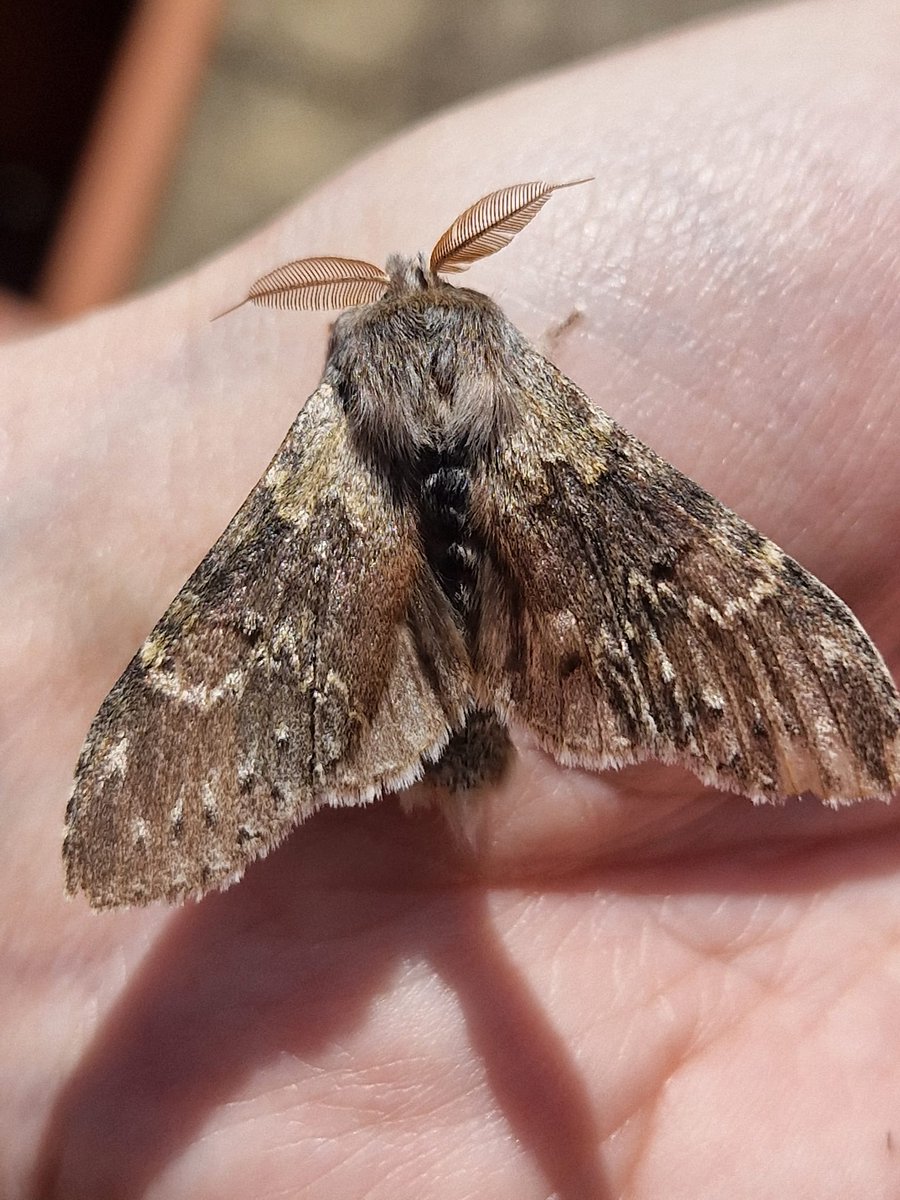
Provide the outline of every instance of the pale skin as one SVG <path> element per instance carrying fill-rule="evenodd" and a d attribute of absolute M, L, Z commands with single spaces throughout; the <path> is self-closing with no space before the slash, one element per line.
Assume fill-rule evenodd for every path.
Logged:
<path fill-rule="evenodd" d="M 895 1196 L 900 1176 L 899 806 L 870 803 L 834 812 L 809 799 L 767 809 L 704 790 L 684 773 L 650 767 L 599 776 L 560 769 L 526 745 L 510 778 L 466 816 L 471 849 L 431 813 L 402 814 L 395 801 L 315 817 L 229 891 L 181 908 L 91 914 L 83 898 L 63 899 L 59 840 L 71 771 L 91 715 L 128 657 L 260 474 L 322 366 L 328 318 L 245 310 L 209 325 L 258 275 L 290 257 L 331 251 L 381 262 L 389 251 L 425 249 L 463 207 L 491 188 L 530 178 L 598 177 L 594 184 L 559 194 L 511 247 L 464 278 L 493 297 L 600 405 L 786 548 L 848 601 L 898 672 L 900 380 L 900 31 L 893 2 L 804 6 L 724 23 L 471 106 L 380 151 L 242 246 L 165 290 L 2 350 L 5 436 L 0 671 L 3 866 L 0 887 L 0 1190 L 5 1196 L 205 1198 L 536 1199 Z"/>

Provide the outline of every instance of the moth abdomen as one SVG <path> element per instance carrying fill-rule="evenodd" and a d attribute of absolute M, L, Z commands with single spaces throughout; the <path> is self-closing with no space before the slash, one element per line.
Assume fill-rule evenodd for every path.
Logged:
<path fill-rule="evenodd" d="M 445 450 L 431 447 L 421 455 L 419 483 L 419 507 L 420 529 L 425 556 L 444 593 L 457 613 L 465 619 L 471 614 L 477 556 L 470 519 L 471 474 L 463 451 L 456 446 Z"/>

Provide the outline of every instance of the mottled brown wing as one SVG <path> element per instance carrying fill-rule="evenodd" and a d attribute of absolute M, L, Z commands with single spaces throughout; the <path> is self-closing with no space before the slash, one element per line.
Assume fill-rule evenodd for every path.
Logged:
<path fill-rule="evenodd" d="M 468 657 L 447 606 L 423 560 L 407 508 L 393 502 L 385 487 L 349 443 L 345 418 L 328 384 L 321 385 L 298 418 L 264 477 L 149 636 L 100 708 L 82 752 L 67 817 L 65 853 L 69 891 L 84 889 L 94 905 L 133 904 L 197 893 L 231 881 L 318 806 L 372 799 L 384 789 L 409 783 L 442 748 L 469 701 Z"/>
<path fill-rule="evenodd" d="M 652 758 L 683 764 L 710 784 L 765 799 L 809 791 L 833 803 L 889 794 L 900 785 L 900 710 L 897 693 L 875 648 L 843 602 L 770 542 L 594 408 L 572 383 L 535 352 L 523 374 L 520 414 L 494 459 L 485 463 L 473 490 L 473 508 L 485 550 L 478 600 L 480 625 L 473 656 L 478 702 L 530 727 L 547 750 L 564 763 L 605 768 Z"/>

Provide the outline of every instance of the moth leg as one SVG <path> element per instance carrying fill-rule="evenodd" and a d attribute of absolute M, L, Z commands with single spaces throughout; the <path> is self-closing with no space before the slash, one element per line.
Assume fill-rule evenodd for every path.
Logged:
<path fill-rule="evenodd" d="M 573 308 L 566 317 L 552 324 L 541 333 L 537 343 L 537 347 L 541 354 L 550 359 L 554 358 L 559 345 L 568 332 L 579 325 L 584 319 L 584 310 L 577 308 Z"/>

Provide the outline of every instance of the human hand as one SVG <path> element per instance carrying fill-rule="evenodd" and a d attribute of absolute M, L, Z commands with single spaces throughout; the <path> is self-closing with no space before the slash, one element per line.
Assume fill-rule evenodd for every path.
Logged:
<path fill-rule="evenodd" d="M 896 1169 L 896 810 L 874 803 L 834 813 L 809 799 L 767 809 L 701 789 L 687 774 L 649 767 L 599 776 L 560 769 L 526 744 L 510 776 L 475 815 L 472 852 L 454 842 L 435 814 L 400 815 L 396 803 L 319 814 L 229 891 L 180 908 L 96 914 L 63 899 L 59 846 L 65 793 L 85 727 L 118 670 L 248 491 L 317 378 L 326 342 L 322 317 L 250 311 L 209 324 L 262 271 L 299 254 L 331 251 L 381 262 L 388 251 L 425 247 L 462 207 L 490 188 L 537 176 L 561 180 L 592 170 L 598 183 L 563 196 L 501 256 L 473 269 L 465 283 L 491 294 L 535 340 L 579 312 L 550 348 L 552 358 L 613 416 L 790 551 L 850 603 L 896 671 L 899 657 L 897 321 L 900 167 L 892 7 L 869 3 L 853 9 L 825 3 L 732 21 L 519 89 L 449 116 L 383 150 L 226 258 L 155 294 L 3 351 L 8 434 L 2 640 L 3 830 L 8 859 L 0 886 L 0 1027 L 4 1028 L 0 1158 L 4 1193 L 48 1197 L 441 1197 L 784 1196 L 847 1197 L 889 1194 Z"/>

